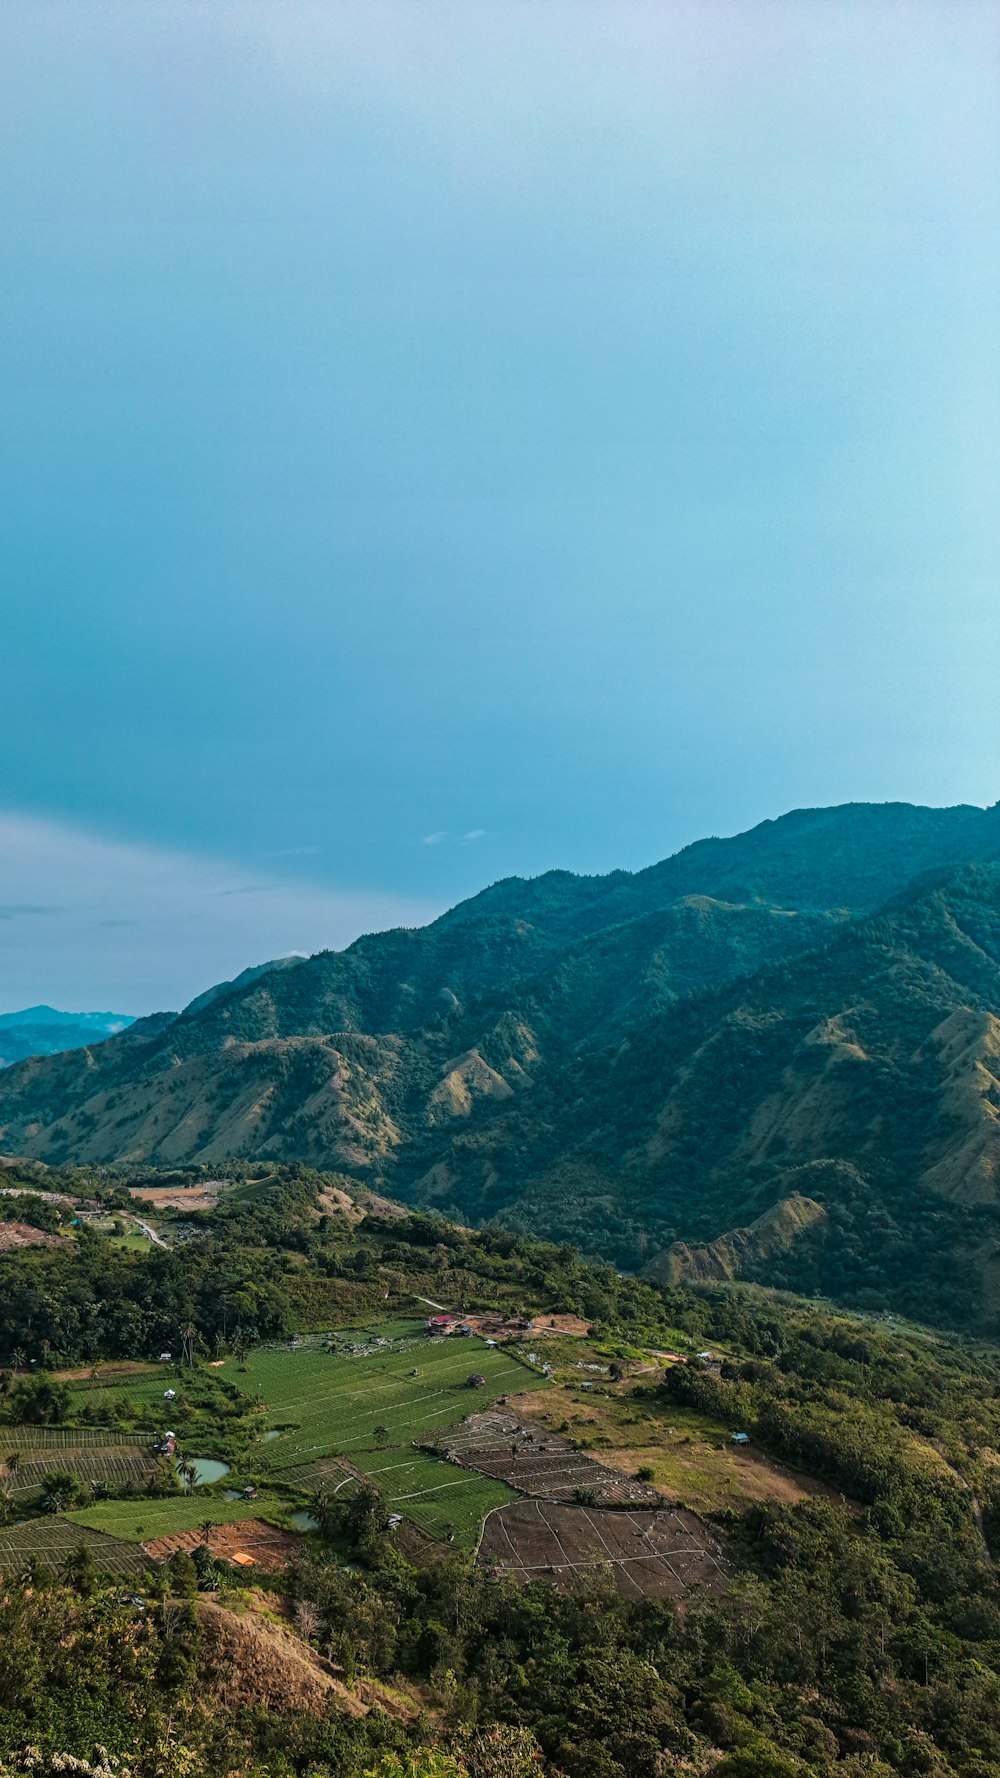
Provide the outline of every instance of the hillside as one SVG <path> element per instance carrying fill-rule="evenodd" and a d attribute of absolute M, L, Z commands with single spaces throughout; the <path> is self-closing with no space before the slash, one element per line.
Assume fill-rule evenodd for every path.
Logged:
<path fill-rule="evenodd" d="M 996 1347 L 715 1278 L 667 1288 L 497 1228 L 470 1231 L 387 1202 L 309 1168 L 233 1164 L 215 1176 L 93 1169 L 11 1170 L 23 1204 L 52 1220 L 53 1240 L 0 1258 L 0 1778 L 181 1778 L 804 1778 L 1000 1778 L 997 1672 L 1000 1638 L 1000 1388 Z M 818 1211 L 801 1197 L 745 1235 L 775 1248 Z M 120 1225 L 140 1205 L 158 1244 L 123 1238 Z M 446 1305 L 445 1326 L 427 1321 L 428 1302 Z"/>
<path fill-rule="evenodd" d="M 987 1325 L 1000 1309 L 997 1202 L 1000 1162 L 1000 808 L 932 810 L 899 805 L 853 805 L 791 814 L 729 840 L 704 840 L 644 872 L 583 879 L 563 872 L 497 883 L 424 929 L 369 935 L 342 952 L 278 961 L 199 997 L 183 1014 L 144 1020 L 102 1045 L 20 1064 L 0 1077 L 0 1146 L 48 1162 L 220 1163 L 239 1155 L 331 1165 L 403 1198 L 476 1223 L 494 1218 L 641 1267 L 678 1242 L 712 1243 L 798 1193 L 828 1213 L 764 1258 L 751 1241 L 737 1270 L 907 1305 L 916 1294 L 928 1313 Z"/>

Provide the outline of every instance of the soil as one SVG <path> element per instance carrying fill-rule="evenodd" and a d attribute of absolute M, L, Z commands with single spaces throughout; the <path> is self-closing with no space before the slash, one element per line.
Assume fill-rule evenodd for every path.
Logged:
<path fill-rule="evenodd" d="M 604 1506 L 661 1505 L 663 1497 L 656 1489 L 622 1474 L 619 1466 L 606 1464 L 574 1448 L 570 1441 L 537 1423 L 529 1425 L 510 1411 L 500 1408 L 476 1415 L 443 1433 L 437 1444 L 443 1457 L 500 1480 L 526 1494 L 550 1500 L 571 1501 L 579 1487 L 592 1492 L 597 1504 Z"/>
<path fill-rule="evenodd" d="M 486 1520 L 477 1562 L 520 1580 L 544 1580 L 563 1592 L 582 1592 L 605 1577 L 626 1597 L 681 1600 L 692 1594 L 719 1594 L 729 1585 L 734 1572 L 717 1541 L 697 1516 L 683 1509 L 638 1512 L 606 1510 L 556 1504 L 537 1500 L 522 1500 L 493 1512 Z"/>
<path fill-rule="evenodd" d="M 207 1181 L 188 1187 L 128 1187 L 131 1196 L 161 1208 L 175 1208 L 185 1211 L 195 1212 L 213 1210 L 225 1185 L 225 1181 Z"/>
<path fill-rule="evenodd" d="M 213 1558 L 231 1561 L 240 1554 L 251 1555 L 255 1567 L 262 1570 L 276 1570 L 286 1567 L 295 1557 L 302 1545 L 299 1535 L 277 1529 L 261 1520 L 248 1519 L 226 1524 L 213 1525 L 207 1542 Z M 143 1546 L 147 1554 L 155 1561 L 165 1560 L 178 1551 L 192 1552 L 204 1539 L 201 1530 L 194 1529 L 153 1539 Z"/>
<path fill-rule="evenodd" d="M 60 1245 L 60 1238 L 47 1233 L 27 1223 L 16 1222 L 0 1222 L 0 1253 L 7 1253 L 30 1246 L 39 1245 Z"/>

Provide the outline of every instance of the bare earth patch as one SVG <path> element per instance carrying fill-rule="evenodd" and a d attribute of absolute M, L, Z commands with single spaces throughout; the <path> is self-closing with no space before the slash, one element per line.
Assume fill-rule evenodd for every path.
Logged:
<path fill-rule="evenodd" d="M 638 1512 L 571 1506 L 537 1500 L 523 1500 L 495 1511 L 487 1518 L 477 1562 L 521 1580 L 544 1580 L 567 1594 L 583 1590 L 607 1576 L 624 1597 L 682 1599 L 694 1593 L 718 1594 L 728 1586 L 734 1573 L 719 1544 L 699 1518 L 684 1509 Z"/>
<path fill-rule="evenodd" d="M 41 1245 L 60 1245 L 60 1238 L 47 1233 L 28 1224 L 20 1222 L 0 1222 L 0 1253 L 7 1253 L 30 1246 Z"/>
<path fill-rule="evenodd" d="M 191 1186 L 161 1187 L 129 1187 L 129 1193 L 133 1198 L 142 1200 L 159 1208 L 173 1208 L 193 1212 L 213 1210 L 226 1182 L 221 1180 L 199 1182 Z"/>
<path fill-rule="evenodd" d="M 446 1459 L 502 1481 L 521 1492 L 551 1500 L 572 1501 L 577 1489 L 586 1489 L 601 1506 L 660 1505 L 662 1500 L 656 1489 L 623 1475 L 623 1465 L 611 1466 L 575 1449 L 570 1441 L 537 1422 L 530 1426 L 507 1410 L 497 1409 L 476 1415 L 441 1435 L 437 1447 Z"/>
<path fill-rule="evenodd" d="M 286 1567 L 297 1554 L 301 1541 L 298 1535 L 281 1530 L 257 1519 L 248 1519 L 226 1524 L 214 1524 L 207 1540 L 212 1557 L 245 1566 L 236 1559 L 243 1555 L 252 1559 L 244 1565 L 264 1570 L 276 1570 Z M 143 1545 L 146 1554 L 156 1561 L 163 1561 L 179 1551 L 190 1553 L 205 1540 L 201 1531 L 195 1529 L 153 1539 Z"/>

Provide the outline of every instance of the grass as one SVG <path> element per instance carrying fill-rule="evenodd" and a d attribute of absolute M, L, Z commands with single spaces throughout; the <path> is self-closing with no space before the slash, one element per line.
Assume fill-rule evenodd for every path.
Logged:
<path fill-rule="evenodd" d="M 165 1498 L 100 1502 L 65 1515 L 68 1521 L 101 1533 L 128 1541 L 141 1542 L 198 1528 L 205 1522 L 230 1523 L 249 1518 L 283 1516 L 285 1507 L 274 1495 L 264 1495 L 253 1501 L 228 1501 L 224 1499 L 183 1495 Z"/>
<path fill-rule="evenodd" d="M 259 1394 L 266 1405 L 268 1427 L 289 1429 L 260 1448 L 256 1461 L 264 1468 L 275 1471 L 341 1453 L 355 1457 L 380 1445 L 400 1445 L 430 1435 L 494 1401 L 499 1394 L 538 1387 L 542 1380 L 500 1351 L 488 1351 L 479 1340 L 425 1341 L 402 1352 L 381 1352 L 369 1357 L 351 1357 L 309 1348 L 259 1350 L 241 1366 L 230 1360 L 222 1373 L 250 1395 Z M 486 1387 L 473 1393 L 466 1380 L 475 1371 L 487 1377 Z"/>
<path fill-rule="evenodd" d="M 730 1427 L 708 1416 L 673 1403 L 637 1400 L 627 1388 L 602 1387 L 584 1395 L 576 1383 L 554 1387 L 543 1400 L 552 1430 L 563 1432 L 577 1447 L 600 1459 L 611 1460 L 617 1451 L 625 1454 L 624 1471 L 634 1474 L 639 1467 L 652 1469 L 652 1483 L 666 1495 L 702 1513 L 763 1499 L 795 1500 L 804 1492 L 795 1479 L 756 1450 L 742 1454 L 730 1444 Z M 537 1404 L 525 1403 L 529 1417 Z"/>

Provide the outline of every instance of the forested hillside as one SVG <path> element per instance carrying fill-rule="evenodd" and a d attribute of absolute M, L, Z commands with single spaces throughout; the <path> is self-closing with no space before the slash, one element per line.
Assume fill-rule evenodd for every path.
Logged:
<path fill-rule="evenodd" d="M 1000 808 L 933 810 L 894 804 L 796 812 L 730 840 L 706 840 L 641 873 L 582 879 L 563 873 L 499 883 L 423 929 L 370 935 L 343 951 L 267 967 L 200 997 L 184 1014 L 143 1020 L 118 1038 L 63 1056 L 30 1060 L 0 1076 L 0 1146 L 47 1162 L 220 1162 L 246 1156 L 333 1165 L 363 1181 L 472 1223 L 496 1220 L 669 1276 L 704 1267 L 698 1246 L 752 1225 L 788 1197 L 818 1205 L 786 1242 L 741 1239 L 729 1248 L 736 1272 L 927 1313 L 949 1324 L 992 1327 L 1000 1309 Z"/>
<path fill-rule="evenodd" d="M 495 1226 L 475 1232 L 371 1198 L 332 1175 L 237 1165 L 209 1183 L 201 1172 L 79 1168 L 47 1174 L 43 1197 L 30 1165 L 11 1173 L 18 1217 L 32 1211 L 49 1238 L 0 1259 L 0 1774 L 91 1778 L 666 1778 L 1000 1778 L 1000 1402 L 996 1350 L 749 1286 L 659 1287 Z M 589 1559 L 575 1564 L 564 1545 L 530 1567 L 531 1539 L 552 1523 L 591 1539 Z M 461 1453 L 484 1423 L 503 1426 L 489 1473 Z M 427 1329 L 427 1299 L 456 1311 L 449 1337 Z M 665 1568 L 652 1545 L 653 1523 L 673 1527 L 675 1548 Z M 500 1522 L 530 1552 L 522 1567 L 488 1529 Z M 494 1327 L 493 1345 L 457 1324 Z M 128 1233 L 137 1215 L 158 1240 Z"/>

